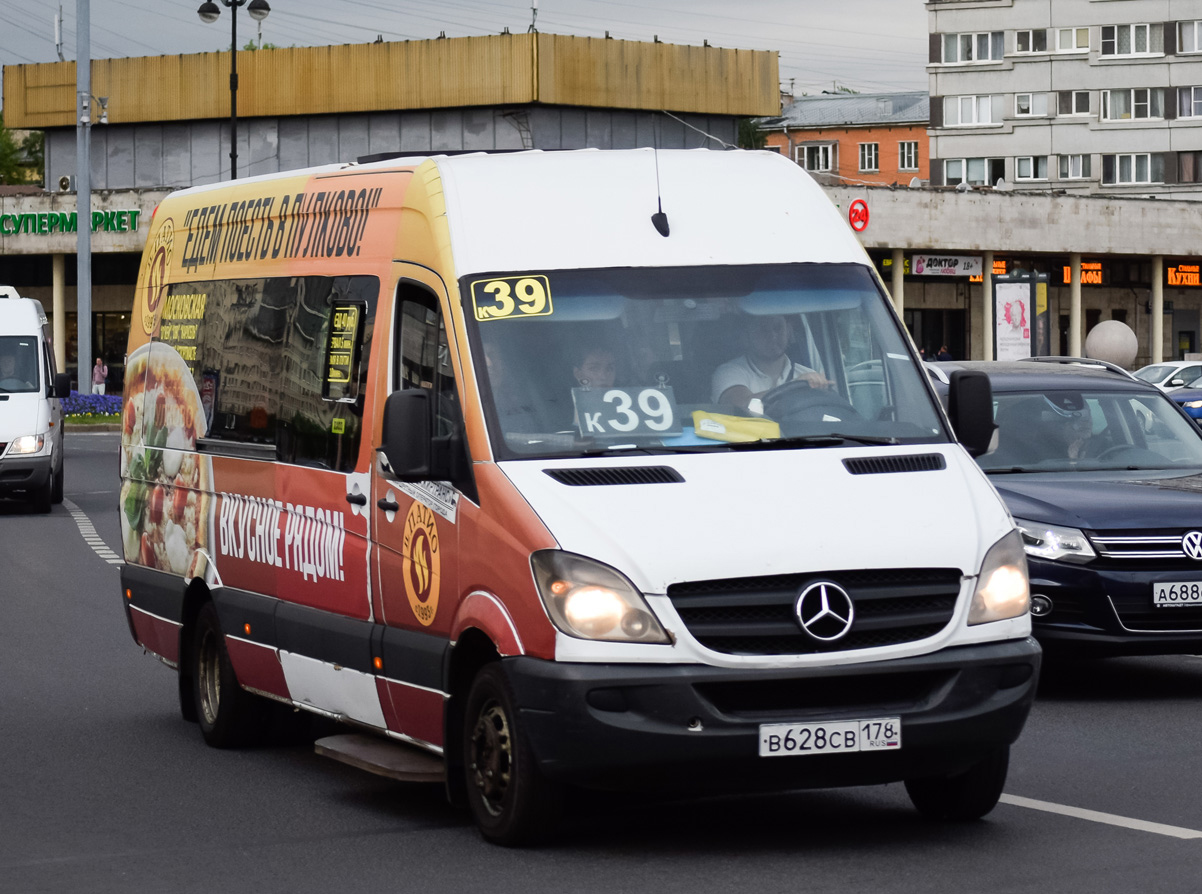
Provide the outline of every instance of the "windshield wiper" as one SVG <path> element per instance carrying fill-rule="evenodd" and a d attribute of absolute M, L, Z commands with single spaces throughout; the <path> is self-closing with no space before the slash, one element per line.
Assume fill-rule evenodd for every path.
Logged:
<path fill-rule="evenodd" d="M 731 449 L 779 449 L 812 448 L 838 446 L 849 441 L 861 444 L 874 445 L 895 445 L 899 443 L 896 438 L 891 438 L 833 433 L 826 435 L 794 436 L 729 443 Z"/>
<path fill-rule="evenodd" d="M 669 446 L 665 445 L 647 446 L 624 445 L 609 447 L 593 447 L 582 449 L 578 455 L 588 457 L 625 454 L 631 453 L 647 455 L 703 453 L 724 449 L 731 445 L 723 443 L 717 443 L 713 446 L 703 445 L 683 445 Z"/>

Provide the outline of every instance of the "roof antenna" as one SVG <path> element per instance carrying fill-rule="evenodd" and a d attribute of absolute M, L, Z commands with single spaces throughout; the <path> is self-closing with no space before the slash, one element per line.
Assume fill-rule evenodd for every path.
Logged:
<path fill-rule="evenodd" d="M 669 236 L 670 232 L 669 224 L 667 216 L 662 209 L 662 195 L 660 185 L 658 162 L 658 146 L 654 146 L 653 151 L 655 162 L 657 193 L 658 211 L 651 216 L 651 221 L 657 232 L 665 238 Z"/>

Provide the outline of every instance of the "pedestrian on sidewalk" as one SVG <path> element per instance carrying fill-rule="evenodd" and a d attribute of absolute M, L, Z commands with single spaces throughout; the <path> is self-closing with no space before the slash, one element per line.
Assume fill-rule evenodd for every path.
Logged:
<path fill-rule="evenodd" d="M 91 394 L 104 395 L 108 370 L 101 357 L 97 357 L 92 372 L 92 383 Z"/>

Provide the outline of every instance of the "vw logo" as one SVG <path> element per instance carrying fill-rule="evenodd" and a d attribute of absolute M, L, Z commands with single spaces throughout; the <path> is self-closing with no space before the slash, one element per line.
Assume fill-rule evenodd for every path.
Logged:
<path fill-rule="evenodd" d="M 813 583 L 800 592 L 795 605 L 795 610 L 799 623 L 808 635 L 821 642 L 834 642 L 845 636 L 851 628 L 854 620 L 854 605 L 850 596 L 843 588 L 831 582 Z"/>
<path fill-rule="evenodd" d="M 1202 532 L 1196 531 L 1190 531 L 1182 539 L 1182 548 L 1185 555 L 1194 560 L 1202 560 Z"/>

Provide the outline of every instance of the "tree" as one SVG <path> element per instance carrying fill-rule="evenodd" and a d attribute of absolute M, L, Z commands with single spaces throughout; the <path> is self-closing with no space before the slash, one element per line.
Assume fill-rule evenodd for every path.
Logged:
<path fill-rule="evenodd" d="M 24 170 L 21 164 L 21 149 L 11 130 L 3 125 L 3 116 L 0 112 L 0 184 L 14 184 L 24 182 Z"/>
<path fill-rule="evenodd" d="M 15 184 L 40 183 L 42 179 L 44 166 L 44 134 L 39 131 L 28 132 L 19 141 L 16 133 L 4 125 L 2 112 L 0 112 L 0 184 L 10 185 Z"/>
<path fill-rule="evenodd" d="M 738 146 L 743 149 L 763 149 L 766 144 L 766 134 L 758 127 L 756 119 L 750 118 L 739 119 L 737 140 Z"/>

